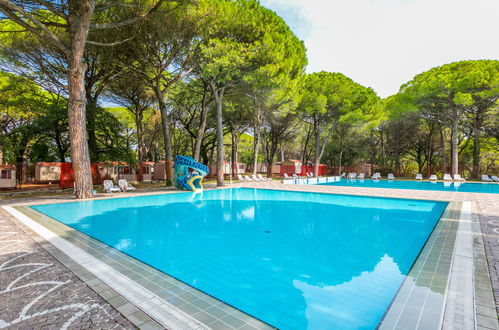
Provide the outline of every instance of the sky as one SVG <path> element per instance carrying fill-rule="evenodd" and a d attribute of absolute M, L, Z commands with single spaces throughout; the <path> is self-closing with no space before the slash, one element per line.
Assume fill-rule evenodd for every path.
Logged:
<path fill-rule="evenodd" d="M 372 87 L 382 98 L 397 93 L 401 85 L 410 80 L 417 74 L 443 64 L 462 60 L 485 59 L 499 59 L 499 0 L 261 0 L 261 4 L 273 10 L 283 18 L 297 36 L 305 42 L 309 64 L 307 68 L 308 73 L 321 71 L 340 72 L 365 86 Z"/>

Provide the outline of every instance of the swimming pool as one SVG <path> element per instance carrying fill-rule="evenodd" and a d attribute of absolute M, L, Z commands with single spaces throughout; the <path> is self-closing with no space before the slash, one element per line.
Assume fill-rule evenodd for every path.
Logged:
<path fill-rule="evenodd" d="M 495 183 L 481 183 L 459 182 L 410 181 L 396 180 L 373 180 L 369 179 L 365 180 L 361 179 L 342 179 L 338 182 L 324 183 L 320 185 L 345 186 L 377 188 L 402 189 L 425 190 L 439 191 L 460 192 L 485 193 L 499 193 L 499 184 Z"/>
<path fill-rule="evenodd" d="M 184 193 L 33 206 L 32 208 L 95 238 L 239 309 L 272 325 L 283 329 L 376 328 L 445 208 L 447 203 L 439 202 L 242 188 L 207 191 L 202 195 Z"/>

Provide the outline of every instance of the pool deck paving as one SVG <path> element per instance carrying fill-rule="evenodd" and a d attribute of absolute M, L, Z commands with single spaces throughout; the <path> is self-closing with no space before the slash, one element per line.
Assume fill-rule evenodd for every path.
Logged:
<path fill-rule="evenodd" d="M 141 328 L 159 328 L 158 324 L 146 315 L 129 304 L 125 301 L 116 302 L 119 296 L 114 295 L 114 304 L 95 292 L 103 293 L 102 286 L 98 279 L 91 278 L 90 282 L 81 280 L 82 276 L 92 277 L 84 271 L 75 275 L 74 267 L 70 270 L 58 260 L 66 257 L 56 249 L 14 219 L 0 208 L 0 291 L 0 306 L 7 306 L 0 309 L 0 328 L 65 328 Z M 278 181 L 251 183 L 235 183 L 231 187 L 246 187 L 356 195 L 462 202 L 472 202 L 471 214 L 472 224 L 466 229 L 472 231 L 470 236 L 474 243 L 473 251 L 474 271 L 471 275 L 475 281 L 475 295 L 472 299 L 476 313 L 474 320 L 474 328 L 485 329 L 499 329 L 497 318 L 499 307 L 499 196 L 494 194 L 415 190 L 351 187 L 316 185 L 284 185 Z M 0 205 L 20 205 L 74 201 L 71 196 L 63 195 L 47 198 L 40 196 L 32 196 L 11 200 L 0 200 Z M 456 328 L 469 329 L 465 315 L 461 320 L 459 312 L 461 307 L 448 304 L 447 309 L 458 309 L 457 317 L 442 322 L 442 328 Z M 146 194 L 156 194 L 171 193 L 170 189 L 158 188 L 135 193 L 124 193 L 113 196 L 101 194 L 97 197 L 125 197 Z M 456 301 L 467 301 L 471 298 L 454 291 Z M 37 285 L 35 281 L 55 282 L 44 287 Z M 22 287 L 13 295 L 7 291 L 18 287 Z M 41 264 L 32 269 L 22 264 Z M 123 309 L 124 306 L 133 309 L 132 313 Z M 465 263 L 455 267 L 469 268 Z M 22 266 L 6 267 L 13 264 Z M 88 284 L 97 283 L 95 287 Z"/>
<path fill-rule="evenodd" d="M 4 211 L 0 210 L 0 328 L 17 329 L 134 329 L 133 324 L 119 313 L 108 303 L 80 280 L 77 276 L 64 266 L 18 226 L 11 221 Z"/>

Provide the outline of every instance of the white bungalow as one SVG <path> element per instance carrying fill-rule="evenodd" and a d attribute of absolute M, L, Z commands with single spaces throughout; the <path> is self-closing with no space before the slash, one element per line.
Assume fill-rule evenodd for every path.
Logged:
<path fill-rule="evenodd" d="M 0 189 L 12 189 L 16 188 L 16 182 L 17 184 L 16 175 L 16 169 L 14 165 L 0 165 Z"/>

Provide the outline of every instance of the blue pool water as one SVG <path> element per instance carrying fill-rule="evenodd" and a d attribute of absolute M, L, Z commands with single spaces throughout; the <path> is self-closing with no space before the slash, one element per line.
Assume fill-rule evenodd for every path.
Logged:
<path fill-rule="evenodd" d="M 237 308 L 274 326 L 284 329 L 376 328 L 445 208 L 447 203 L 438 202 L 297 192 L 243 188 L 207 191 L 202 195 L 184 193 L 33 206 L 37 210 L 99 240 Z"/>
<path fill-rule="evenodd" d="M 419 181 L 387 180 L 373 180 L 369 179 L 363 180 L 356 179 L 352 180 L 348 179 L 342 179 L 338 182 L 325 183 L 321 185 L 344 186 L 364 187 L 375 188 L 406 189 L 421 190 L 446 191 L 453 192 L 491 193 L 499 193 L 499 184 L 495 183 L 481 183 L 459 182 L 441 182 Z"/>

